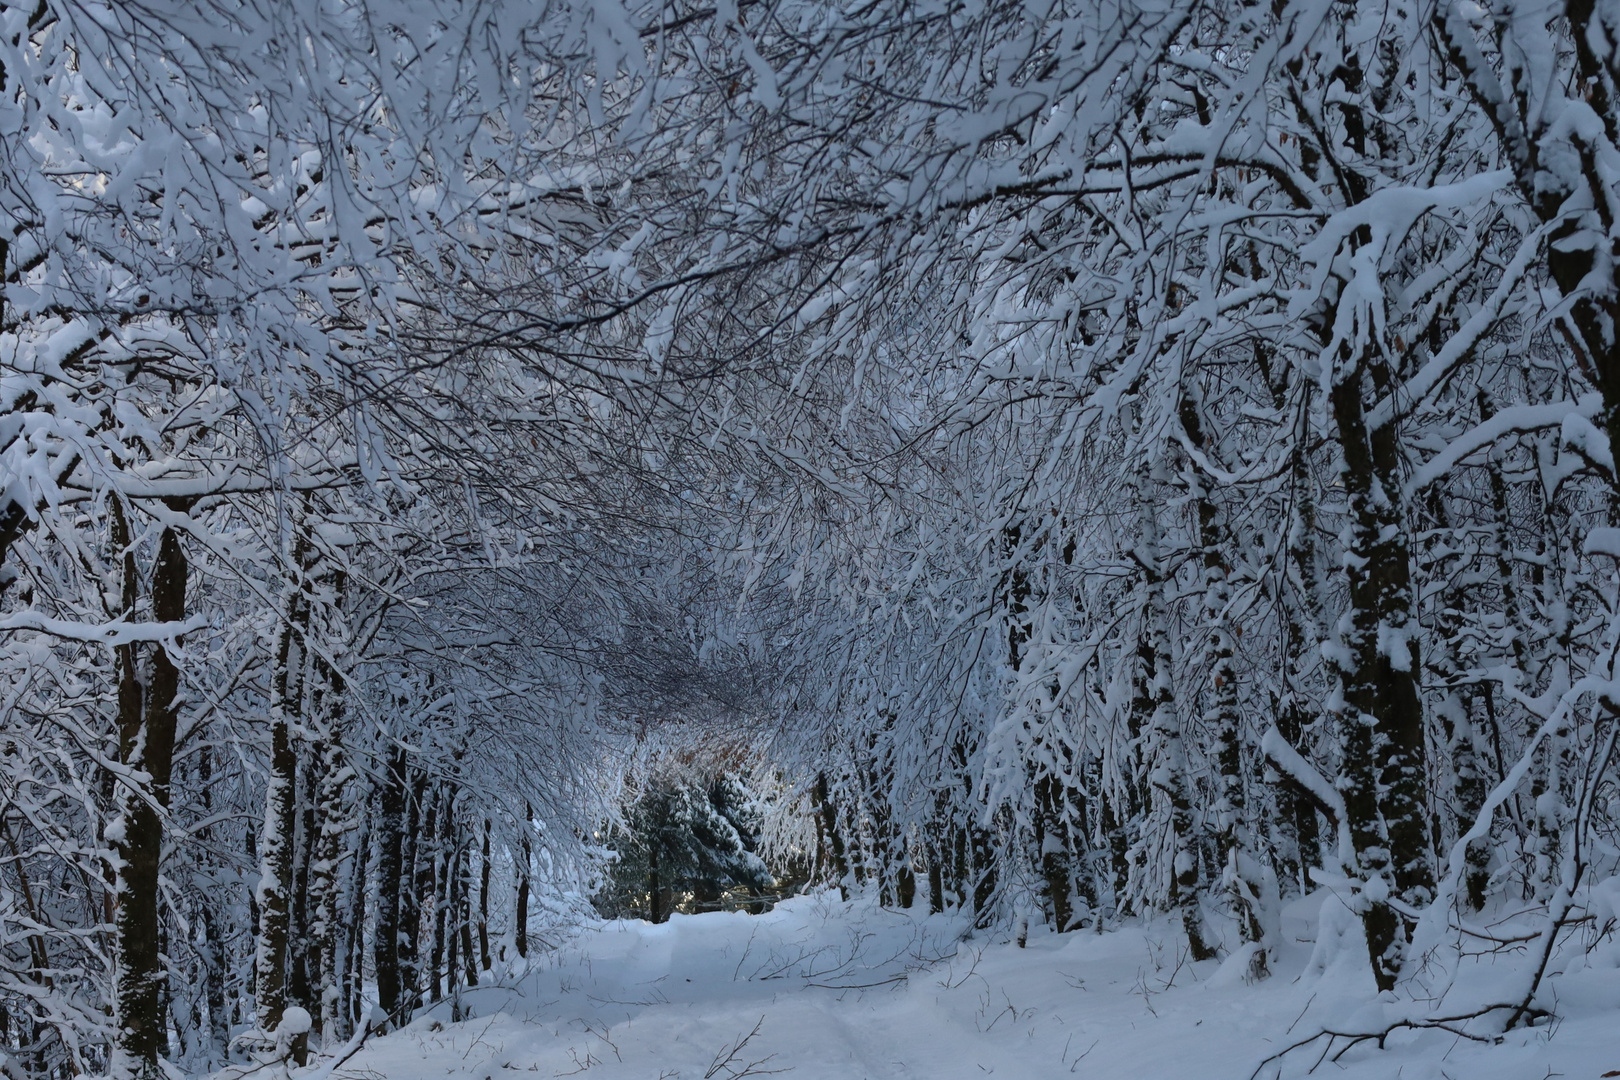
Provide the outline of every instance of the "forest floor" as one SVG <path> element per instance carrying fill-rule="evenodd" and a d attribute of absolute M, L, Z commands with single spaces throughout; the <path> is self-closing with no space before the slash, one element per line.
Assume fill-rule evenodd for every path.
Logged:
<path fill-rule="evenodd" d="M 1004 933 L 962 938 L 963 923 L 809 896 L 788 901 L 768 915 L 720 914 L 673 917 L 666 925 L 613 921 L 588 929 L 505 979 L 464 993 L 462 1022 L 453 1022 L 448 1000 L 401 1031 L 376 1040 L 336 1070 L 336 1080 L 520 1080 L 524 1073 L 591 1080 L 730 1080 L 773 1074 L 797 1080 L 940 1080 L 994 1076 L 1016 1080 L 1072 1076 L 1100 1080 L 1246 1080 L 1276 1050 L 1325 1027 L 1359 1031 L 1399 1006 L 1378 1003 L 1362 957 L 1329 955 L 1315 946 L 1321 895 L 1286 909 L 1274 974 L 1258 984 L 1245 984 L 1238 961 L 1188 964 L 1167 924 L 1102 933 L 1032 930 L 1022 950 Z M 1485 1044 L 1437 1030 L 1395 1032 L 1382 1050 L 1369 1041 L 1319 1065 L 1314 1074 L 1361 1080 L 1538 1080 L 1614 1076 L 1620 1062 L 1620 955 L 1585 951 L 1548 989 L 1559 1002 L 1555 1021 Z M 1317 1062 L 1320 1041 L 1283 1059 L 1283 1077 L 1305 1076 Z M 1487 985 L 1498 966 L 1486 963 L 1462 981 Z M 1275 1063 L 1259 1075 L 1277 1077 Z"/>

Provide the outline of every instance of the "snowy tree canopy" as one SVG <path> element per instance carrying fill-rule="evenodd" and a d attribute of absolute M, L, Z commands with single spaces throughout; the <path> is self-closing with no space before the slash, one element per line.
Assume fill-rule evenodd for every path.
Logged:
<path fill-rule="evenodd" d="M 1322 889 L 1347 913 L 1335 946 L 1406 1010 L 1390 1021 L 1491 1037 L 1549 1017 L 1548 966 L 1612 920 L 1620 622 L 1620 9 L 1590 2 L 1117 0 L 465 4 L 423 0 L 0 0 L 0 931 L 0 1064 L 10 1076 L 156 1078 L 335 1052 L 544 949 L 613 880 L 611 835 L 687 880 L 765 890 L 783 865 L 842 897 L 963 916 L 966 927 L 1109 931 L 1168 918 L 1194 962 L 1235 959 L 1250 982 L 1274 970 L 1285 904 Z M 1502 996 L 1452 1015 L 1443 1001 L 1481 940 L 1512 953 Z M 1497 935 L 1483 914 L 1512 909 L 1516 930 Z"/>

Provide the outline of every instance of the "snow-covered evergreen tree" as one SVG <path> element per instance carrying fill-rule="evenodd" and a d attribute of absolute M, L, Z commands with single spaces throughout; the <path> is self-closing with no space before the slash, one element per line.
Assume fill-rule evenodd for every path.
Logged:
<path fill-rule="evenodd" d="M 638 917 L 662 923 L 675 911 L 690 913 L 731 909 L 764 910 L 776 880 L 759 852 L 761 820 L 754 796 L 739 775 L 724 771 L 710 778 L 676 772 L 652 775 L 625 811 L 623 822 L 612 830 L 608 844 L 616 852 L 606 888 L 595 899 L 597 909 L 612 917 Z"/>

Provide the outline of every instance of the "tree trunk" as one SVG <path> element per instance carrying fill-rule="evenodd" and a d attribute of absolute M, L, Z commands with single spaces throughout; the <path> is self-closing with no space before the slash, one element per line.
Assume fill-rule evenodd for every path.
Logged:
<path fill-rule="evenodd" d="M 1226 555 L 1234 540 L 1210 489 L 1210 481 L 1189 463 L 1185 471 L 1186 485 L 1195 504 L 1202 566 L 1204 654 L 1210 675 L 1203 727 L 1214 735 L 1218 796 L 1215 808 L 1215 846 L 1226 898 L 1244 944 L 1259 944 L 1265 936 L 1257 905 L 1264 886 L 1247 823 L 1244 760 L 1235 643 L 1227 609 L 1232 595 Z M 1182 421 L 1190 440 L 1213 459 L 1218 448 L 1207 444 L 1196 400 L 1185 395 L 1181 409 Z M 1253 981 L 1268 975 L 1268 959 L 1263 949 L 1255 949 L 1246 975 Z"/>
<path fill-rule="evenodd" d="M 120 760 L 134 772 L 146 774 L 147 791 L 123 794 L 122 829 L 116 835 L 115 847 L 119 861 L 117 881 L 117 1000 L 118 1030 L 113 1071 L 118 1077 L 159 1080 L 165 1075 L 158 1058 L 167 1049 L 167 1027 L 163 1004 L 165 977 L 160 952 L 159 874 L 163 834 L 162 811 L 169 805 L 180 674 L 164 644 L 153 644 L 142 707 L 138 682 L 132 694 L 134 648 L 120 651 Z M 181 622 L 185 616 L 188 565 L 177 535 L 170 527 L 162 529 L 151 586 L 153 619 L 162 622 Z M 131 599 L 132 554 L 126 554 L 125 599 Z"/>
<path fill-rule="evenodd" d="M 471 887 L 472 883 L 471 859 L 472 853 L 468 836 L 459 835 L 454 858 L 454 866 L 460 882 L 459 886 L 460 900 L 457 915 L 462 948 L 465 982 L 468 987 L 478 986 L 478 958 L 474 951 Z"/>
<path fill-rule="evenodd" d="M 1360 903 L 1375 978 L 1381 990 L 1392 989 L 1401 967 L 1406 928 L 1387 898 L 1394 895 L 1415 908 L 1427 904 L 1434 892 L 1428 850 L 1423 711 L 1416 680 L 1420 666 L 1411 603 L 1411 577 L 1398 443 L 1392 423 L 1370 430 L 1365 423 L 1364 400 L 1378 400 L 1389 388 L 1389 373 L 1382 363 L 1363 360 L 1337 378 L 1330 399 L 1339 437 L 1350 520 L 1345 564 L 1350 604 L 1342 648 L 1332 654 L 1341 685 L 1340 725 L 1345 803 L 1363 887 Z"/>
<path fill-rule="evenodd" d="M 255 963 L 259 1028 L 267 1033 L 275 1031 L 288 1004 L 287 985 L 294 819 L 297 758 L 291 741 L 290 718 L 295 715 L 298 680 L 294 667 L 301 665 L 302 643 L 296 640 L 293 628 L 299 603 L 296 598 L 294 613 L 283 630 L 277 658 L 276 698 L 271 734 L 271 770 L 266 782 L 266 816 L 259 845 L 261 861 L 257 900 L 260 911 L 258 948 Z"/>
<path fill-rule="evenodd" d="M 1489 789 L 1480 765 L 1479 744 L 1474 722 L 1476 686 L 1463 680 L 1465 666 L 1456 655 L 1456 645 L 1463 631 L 1462 613 L 1468 601 L 1457 581 L 1456 568 L 1451 561 L 1453 532 L 1444 498 L 1438 491 L 1431 492 L 1430 509 L 1442 542 L 1441 552 L 1426 569 L 1430 581 L 1449 582 L 1437 592 L 1431 629 L 1434 646 L 1428 652 L 1428 665 L 1435 683 L 1443 688 L 1435 712 L 1445 738 L 1444 764 L 1450 765 L 1453 838 L 1470 830 L 1485 802 Z M 1477 840 L 1467 848 L 1464 898 L 1473 912 L 1483 907 L 1488 876 L 1489 844 Z M 1436 843 L 1450 845 L 1437 835 Z"/>
<path fill-rule="evenodd" d="M 424 921 L 431 930 L 432 920 L 431 906 L 424 914 L 422 903 L 433 895 L 433 811 L 436 789 L 428 784 L 426 774 L 418 769 L 410 784 L 406 812 L 406 830 L 402 846 L 401 869 L 399 958 L 404 1014 L 401 1022 L 407 1022 L 421 1004 L 425 978 L 421 961 Z"/>
<path fill-rule="evenodd" d="M 1202 924 L 1200 862 L 1193 846 L 1194 828 L 1191 799 L 1187 787 L 1185 747 L 1172 681 L 1172 661 L 1164 569 L 1159 551 L 1157 511 L 1148 491 L 1148 476 L 1143 475 L 1138 497 L 1141 501 L 1139 547 L 1135 555 L 1144 572 L 1143 624 L 1138 637 L 1138 672 L 1133 711 L 1147 714 L 1145 725 L 1152 740 L 1151 782 L 1164 800 L 1171 858 L 1168 904 L 1178 912 L 1188 938 L 1190 955 L 1197 962 L 1217 955 L 1205 940 Z"/>
<path fill-rule="evenodd" d="M 446 901 L 440 908 L 440 920 L 445 929 L 443 935 L 447 962 L 445 979 L 448 991 L 454 996 L 456 990 L 460 963 L 460 941 L 455 931 L 454 916 L 460 904 L 461 875 L 454 872 L 454 868 L 446 865 L 447 891 Z M 434 974 L 438 975 L 437 959 Z"/>
<path fill-rule="evenodd" d="M 430 937 L 428 952 L 427 979 L 433 1002 L 455 986 L 455 964 L 453 960 L 445 967 L 447 950 L 453 949 L 451 911 L 455 886 L 450 852 L 453 839 L 455 790 L 444 787 L 433 800 L 423 835 L 428 844 L 425 854 L 419 852 L 419 891 L 424 901 L 423 916 L 426 932 Z"/>
<path fill-rule="evenodd" d="M 1062 934 L 1075 926 L 1074 896 L 1068 827 L 1062 803 L 1062 782 L 1049 774 L 1043 774 L 1035 783 L 1036 814 L 1035 819 L 1040 866 L 1055 931 Z"/>
<path fill-rule="evenodd" d="M 392 748 L 378 798 L 377 841 L 377 907 L 373 942 L 374 964 L 380 1008 L 391 1017 L 399 1014 L 402 1004 L 402 975 L 400 967 L 400 941 L 403 931 L 400 919 L 401 895 L 405 888 L 403 854 L 407 794 L 406 777 L 408 762 L 406 751 L 398 746 Z"/>
<path fill-rule="evenodd" d="M 520 958 L 528 958 L 528 925 L 532 855 L 530 834 L 532 817 L 532 809 L 526 801 L 524 818 L 520 827 L 520 864 L 517 869 L 517 893 L 515 914 L 514 939 L 515 948 Z"/>
<path fill-rule="evenodd" d="M 321 976 L 318 970 L 320 944 L 317 925 L 321 885 L 314 880 L 313 869 L 319 838 L 317 811 L 318 792 L 325 781 L 320 772 L 328 752 L 323 738 L 312 741 L 298 740 L 303 743 L 294 791 L 293 868 L 289 909 L 287 998 L 289 1003 L 305 1008 L 312 1020 L 311 1036 L 318 1046 L 322 1011 L 317 997 Z M 320 720 L 318 713 L 311 713 L 312 726 Z"/>
<path fill-rule="evenodd" d="M 364 954 L 368 871 L 370 867 L 370 817 L 362 797 L 360 818 L 349 854 L 350 869 L 345 878 L 345 886 L 339 916 L 343 929 L 341 936 L 343 953 L 339 986 L 341 1014 L 344 1018 L 337 1033 L 338 1038 L 347 1039 L 365 1019 L 361 1012 L 364 977 Z"/>
<path fill-rule="evenodd" d="M 850 872 L 843 840 L 837 828 L 837 814 L 831 799 L 825 772 L 818 774 L 812 793 L 812 799 L 835 877 L 842 899 L 848 900 L 847 880 Z"/>
<path fill-rule="evenodd" d="M 1267 774 L 1273 788 L 1277 817 L 1276 823 L 1278 879 L 1292 883 L 1292 889 L 1304 893 L 1310 890 L 1310 870 L 1319 864 L 1320 834 L 1315 800 L 1296 779 L 1281 773 Z M 1289 745 L 1298 749 L 1307 720 L 1303 697 L 1294 681 L 1283 690 L 1283 699 L 1277 702 L 1276 720 L 1278 732 Z M 1289 633 L 1287 646 L 1292 652 L 1294 637 Z"/>
<path fill-rule="evenodd" d="M 320 783 L 316 795 L 316 824 L 309 878 L 315 916 L 310 931 L 315 998 L 319 1006 L 318 1030 L 328 1046 L 342 1040 L 343 997 L 341 965 L 346 954 L 342 904 L 347 897 L 346 879 L 356 872 L 344 857 L 353 823 L 349 820 L 346 791 L 351 771 L 346 763 L 340 735 L 335 721 L 326 735 Z M 332 672 L 326 672 L 329 685 L 341 685 Z M 334 722 L 339 716 L 329 708 L 324 710 Z"/>
<path fill-rule="evenodd" d="M 206 895 L 199 906 L 198 927 L 201 940 L 199 950 L 202 964 L 203 992 L 207 1010 L 206 1027 L 209 1064 L 216 1066 L 223 1065 L 228 1060 L 229 1044 L 229 1021 L 227 1009 L 227 953 L 215 907 Z M 213 815 L 213 757 L 211 748 L 206 744 L 199 748 L 197 764 L 199 785 L 205 814 Z M 205 844 L 210 844 L 215 840 L 213 826 L 203 826 L 197 837 Z M 214 867 L 216 861 L 209 855 L 205 864 Z"/>
<path fill-rule="evenodd" d="M 1321 627 L 1323 609 L 1318 549 L 1316 545 L 1317 520 L 1315 494 L 1306 456 L 1309 439 L 1303 423 L 1294 431 L 1291 457 L 1290 494 L 1294 507 L 1289 530 L 1287 570 L 1292 578 L 1279 590 L 1283 629 L 1284 678 L 1281 696 L 1275 699 L 1277 729 L 1289 745 L 1306 754 L 1301 742 L 1312 716 L 1305 690 L 1307 655 L 1319 655 L 1324 636 Z M 1316 801 L 1297 779 L 1282 774 L 1276 783 L 1275 794 L 1281 836 L 1279 877 L 1293 881 L 1302 893 L 1310 891 L 1310 869 L 1318 864 L 1321 856 Z M 1302 384 L 1301 416 L 1308 414 L 1310 383 Z"/>
<path fill-rule="evenodd" d="M 927 831 L 928 843 L 927 853 L 928 867 L 929 901 L 930 912 L 935 914 L 942 913 L 945 908 L 944 881 L 945 841 L 936 828 L 931 825 Z"/>
<path fill-rule="evenodd" d="M 491 821 L 487 817 L 484 822 L 481 858 L 478 934 L 481 966 L 484 971 L 489 971 L 492 967 L 488 928 L 489 918 L 489 896 L 491 872 Z"/>
<path fill-rule="evenodd" d="M 995 895 L 998 882 L 996 855 L 992 834 L 984 828 L 973 826 L 970 830 L 970 838 L 974 876 L 972 898 L 976 926 L 988 926 L 991 915 L 990 904 Z"/>
<path fill-rule="evenodd" d="M 660 842 L 656 834 L 649 843 L 648 854 L 648 876 L 647 880 L 648 898 L 648 921 L 654 924 L 662 923 L 667 917 L 667 912 L 663 911 L 662 902 L 663 897 L 659 853 Z"/>

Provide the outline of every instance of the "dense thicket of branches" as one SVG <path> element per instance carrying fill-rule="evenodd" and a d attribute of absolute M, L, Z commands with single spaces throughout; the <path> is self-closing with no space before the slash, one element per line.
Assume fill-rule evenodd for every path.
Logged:
<path fill-rule="evenodd" d="M 768 854 L 813 861 L 820 882 L 992 922 L 1039 913 L 1060 932 L 1170 913 L 1195 957 L 1234 956 L 1264 978 L 1282 899 L 1325 885 L 1355 914 L 1375 983 L 1387 991 L 1453 968 L 1476 912 L 1511 897 L 1538 912 L 1521 991 L 1474 1018 L 1499 1028 L 1534 1018 L 1541 967 L 1614 862 L 1620 392 L 1620 10 L 1584 2 L 1101 0 L 511 4 L 33 0 L 0 6 L 0 250 L 0 1048 L 13 1075 L 202 1071 L 251 1056 L 331 1049 L 528 953 L 545 926 L 579 916 L 608 856 L 595 841 L 683 747 L 717 740 L 774 791 L 762 829 Z"/>

